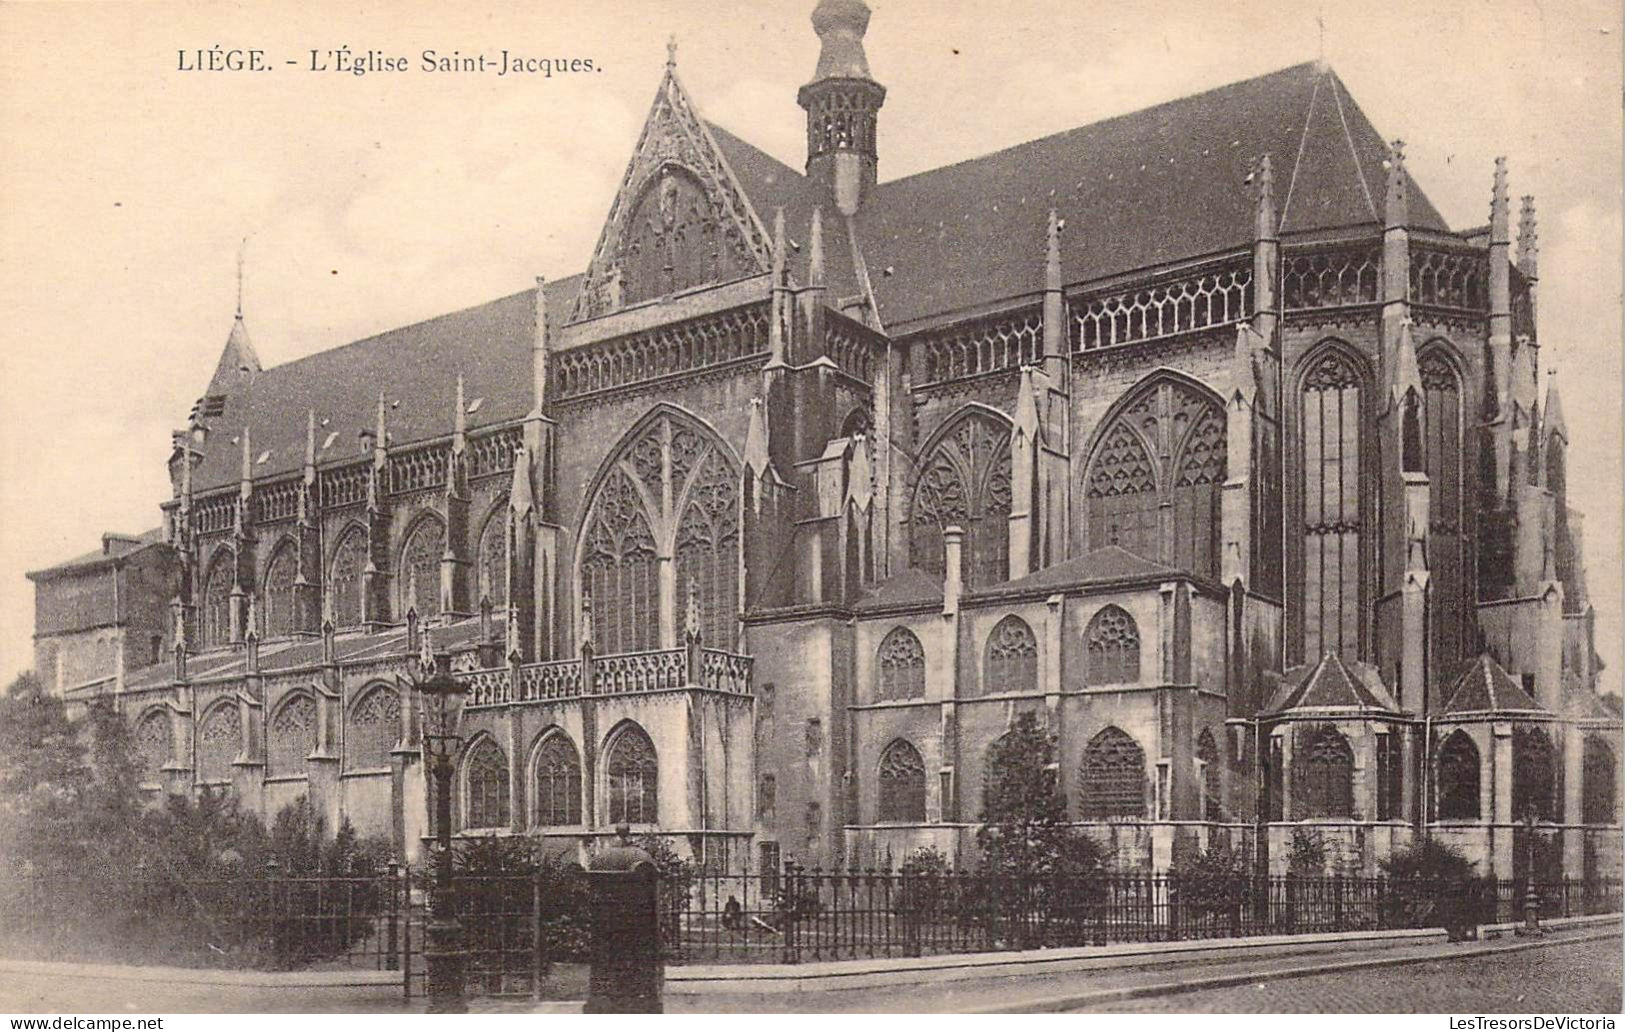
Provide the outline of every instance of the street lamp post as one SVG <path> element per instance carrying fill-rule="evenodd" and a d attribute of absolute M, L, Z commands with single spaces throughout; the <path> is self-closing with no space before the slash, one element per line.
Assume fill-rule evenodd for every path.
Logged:
<path fill-rule="evenodd" d="M 1534 808 L 1530 807 L 1525 813 L 1524 820 L 1527 841 L 1526 866 L 1526 891 L 1523 903 L 1524 919 L 1522 934 L 1530 936 L 1544 935 L 1539 923 L 1540 896 L 1536 884 L 1536 853 L 1537 815 Z"/>
<path fill-rule="evenodd" d="M 428 1013 L 467 1013 L 463 992 L 465 956 L 461 924 L 457 919 L 454 898 L 454 871 L 451 838 L 451 788 L 454 771 L 453 758 L 462 740 L 456 730 L 467 687 L 450 674 L 449 655 L 434 656 L 425 633 L 416 688 L 422 693 L 425 724 L 422 737 L 426 762 L 435 787 L 436 862 L 434 884 L 424 952 L 427 967 Z"/>

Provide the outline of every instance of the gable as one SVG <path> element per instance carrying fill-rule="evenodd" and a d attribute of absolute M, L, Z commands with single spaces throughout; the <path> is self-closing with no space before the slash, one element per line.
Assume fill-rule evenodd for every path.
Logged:
<path fill-rule="evenodd" d="M 770 236 L 672 68 L 668 67 L 611 207 L 573 309 L 572 321 L 582 321 L 707 284 L 728 282 L 768 271 L 771 259 Z"/>

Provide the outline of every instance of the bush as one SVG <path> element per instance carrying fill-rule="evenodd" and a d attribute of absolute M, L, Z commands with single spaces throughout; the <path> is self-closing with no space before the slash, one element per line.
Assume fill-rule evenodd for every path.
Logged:
<path fill-rule="evenodd" d="M 1422 838 L 1391 854 L 1379 864 L 1389 881 L 1384 919 L 1392 927 L 1425 927 L 1442 926 L 1450 930 L 1453 938 L 1459 938 L 1466 927 L 1486 920 L 1485 907 L 1495 899 L 1493 881 L 1487 891 L 1483 881 L 1477 876 L 1474 863 L 1458 850 L 1431 838 Z"/>

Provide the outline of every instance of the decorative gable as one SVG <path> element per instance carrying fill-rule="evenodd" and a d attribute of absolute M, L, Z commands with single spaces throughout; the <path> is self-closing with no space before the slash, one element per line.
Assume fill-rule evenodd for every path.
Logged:
<path fill-rule="evenodd" d="M 726 282 L 769 271 L 771 238 L 669 64 L 607 219 L 577 299 L 572 320 L 588 319 L 705 284 Z"/>

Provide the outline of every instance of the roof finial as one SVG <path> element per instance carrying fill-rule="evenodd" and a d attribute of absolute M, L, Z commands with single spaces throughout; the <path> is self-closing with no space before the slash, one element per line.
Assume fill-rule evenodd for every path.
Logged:
<path fill-rule="evenodd" d="M 808 277 L 808 286 L 821 288 L 824 284 L 825 262 L 821 207 L 815 206 L 812 214 L 810 231 Z"/>
<path fill-rule="evenodd" d="M 1324 5 L 1322 4 L 1316 16 L 1316 20 L 1318 31 L 1317 69 L 1324 72 L 1327 67 L 1325 41 L 1326 29 L 1324 15 Z"/>
<path fill-rule="evenodd" d="M 246 234 L 240 241 L 237 264 L 237 289 L 235 313 L 235 318 L 240 320 L 243 316 L 243 294 L 244 274 L 246 255 L 246 246 L 249 238 Z"/>
<path fill-rule="evenodd" d="M 668 38 L 666 46 L 667 52 L 667 57 L 666 66 L 668 70 L 675 70 L 676 65 L 677 45 L 678 47 L 676 34 L 671 34 Z"/>
<path fill-rule="evenodd" d="M 1517 246 L 1517 264 L 1528 279 L 1538 279 L 1538 258 L 1539 252 L 1535 200 L 1533 195 L 1525 195 L 1522 199 Z"/>
<path fill-rule="evenodd" d="M 1490 241 L 1492 245 L 1509 243 L 1509 214 L 1507 160 L 1503 155 L 1495 158 L 1490 225 Z"/>

